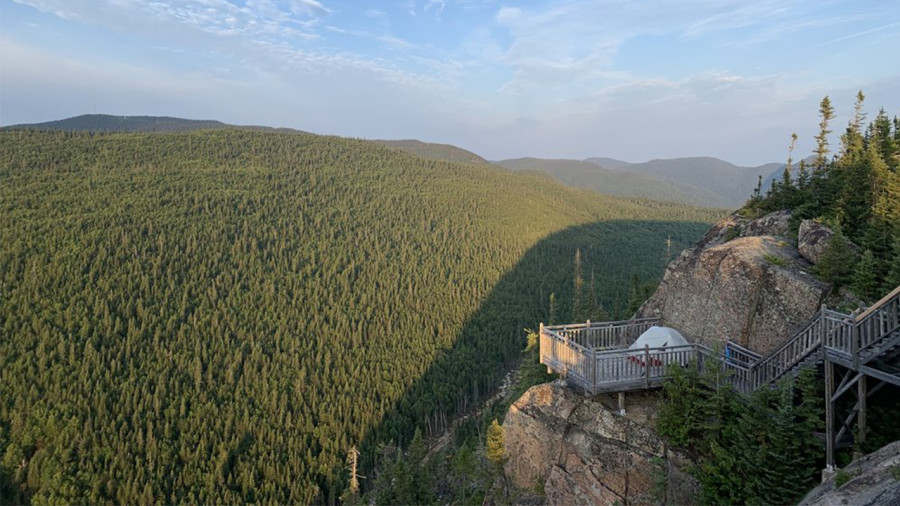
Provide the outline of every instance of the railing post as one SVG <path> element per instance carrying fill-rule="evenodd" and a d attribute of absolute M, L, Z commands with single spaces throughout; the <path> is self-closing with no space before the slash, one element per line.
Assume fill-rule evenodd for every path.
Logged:
<path fill-rule="evenodd" d="M 826 419 L 826 471 L 830 473 L 834 468 L 834 402 L 832 398 L 834 390 L 834 378 L 833 363 L 829 360 L 823 347 L 825 376 L 825 397 Z"/>
<path fill-rule="evenodd" d="M 539 326 L 539 363 L 544 364 L 544 324 L 542 321 Z"/>
<path fill-rule="evenodd" d="M 860 332 L 857 324 L 853 323 L 850 327 L 851 354 L 853 362 L 853 367 L 854 371 L 859 371 L 859 352 L 860 348 L 859 343 Z"/>
<path fill-rule="evenodd" d="M 858 380 L 858 390 L 857 394 L 859 405 L 859 410 L 857 416 L 857 424 L 858 428 L 857 437 L 855 442 L 857 447 L 861 448 L 865 442 L 867 434 L 867 399 L 868 395 L 867 386 L 867 378 L 865 374 L 861 374 Z"/>
<path fill-rule="evenodd" d="M 649 345 L 645 343 L 645 384 L 647 389 L 651 388 L 650 387 L 650 358 Z"/>
<path fill-rule="evenodd" d="M 825 317 L 826 305 L 823 303 L 820 308 L 819 321 L 820 332 L 819 333 L 819 338 L 821 345 L 824 348 L 826 345 L 827 331 L 826 321 Z"/>

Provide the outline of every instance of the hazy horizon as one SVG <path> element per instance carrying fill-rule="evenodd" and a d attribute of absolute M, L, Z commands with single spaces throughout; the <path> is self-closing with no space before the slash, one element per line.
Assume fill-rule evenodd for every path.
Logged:
<path fill-rule="evenodd" d="M 410 139 L 456 145 L 492 160 L 526 157 L 580 159 L 599 156 L 634 161 L 710 155 L 745 167 L 786 160 L 791 131 L 801 136 L 795 155 L 805 156 L 813 146 L 819 100 L 827 93 L 835 104 L 834 143 L 847 123 L 856 90 L 866 92 L 869 118 L 884 106 L 890 115 L 900 114 L 900 70 L 885 61 L 900 43 L 900 4 L 893 2 L 755 2 L 699 0 L 686 2 L 518 2 L 515 7 L 487 0 L 439 0 L 349 4 L 311 0 L 217 0 L 158 2 L 0 0 L 0 125 L 49 121 L 85 114 L 168 116 L 299 129 L 315 133 L 374 139 Z"/>

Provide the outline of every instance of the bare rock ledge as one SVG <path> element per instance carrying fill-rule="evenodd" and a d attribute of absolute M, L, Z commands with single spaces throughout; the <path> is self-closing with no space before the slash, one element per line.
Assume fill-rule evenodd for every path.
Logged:
<path fill-rule="evenodd" d="M 689 462 L 686 457 L 668 448 L 664 440 L 652 431 L 657 396 L 643 394 L 629 395 L 627 415 L 623 417 L 610 407 L 614 401 L 601 395 L 586 399 L 559 382 L 534 386 L 512 405 L 504 423 L 505 441 L 508 458 L 505 469 L 506 475 L 518 488 L 531 489 L 542 482 L 547 504 L 587 505 L 608 504 L 691 504 L 699 485 L 684 471 Z"/>

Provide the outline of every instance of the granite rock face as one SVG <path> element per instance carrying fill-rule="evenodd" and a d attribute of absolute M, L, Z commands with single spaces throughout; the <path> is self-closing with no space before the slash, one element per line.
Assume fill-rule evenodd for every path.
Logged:
<path fill-rule="evenodd" d="M 803 220 L 800 225 L 798 237 L 798 248 L 799 252 L 804 258 L 813 263 L 818 263 L 833 235 L 833 231 L 829 228 L 812 220 Z"/>
<path fill-rule="evenodd" d="M 830 286 L 818 280 L 807 272 L 811 264 L 800 255 L 789 235 L 788 222 L 790 215 L 785 212 L 777 212 L 749 222 L 734 214 L 715 224 L 694 247 L 686 250 L 668 266 L 663 279 L 655 293 L 638 311 L 638 317 L 659 316 L 665 325 L 678 329 L 690 341 L 712 345 L 729 339 L 764 355 L 796 331 L 818 310 L 830 290 Z"/>
<path fill-rule="evenodd" d="M 740 233 L 742 237 L 755 236 L 777 236 L 787 238 L 791 236 L 790 229 L 790 221 L 791 215 L 790 211 L 777 211 L 746 223 L 742 228 Z"/>
<path fill-rule="evenodd" d="M 837 473 L 812 490 L 799 504 L 803 506 L 845 505 L 849 504 L 861 506 L 889 505 L 900 506 L 900 441 L 895 441 L 868 455 L 853 462 L 839 472 L 850 479 L 839 487 L 836 483 Z"/>
<path fill-rule="evenodd" d="M 533 387 L 512 405 L 504 423 L 504 435 L 508 459 L 505 470 L 507 476 L 517 487 L 530 489 L 542 482 L 547 504 L 593 504 L 692 504 L 699 485 L 684 470 L 688 463 L 687 458 L 668 448 L 663 439 L 653 432 L 652 426 L 657 398 L 643 394 L 628 395 L 626 416 L 621 416 L 611 406 L 612 400 L 603 396 L 582 397 L 561 383 L 549 383 Z"/>

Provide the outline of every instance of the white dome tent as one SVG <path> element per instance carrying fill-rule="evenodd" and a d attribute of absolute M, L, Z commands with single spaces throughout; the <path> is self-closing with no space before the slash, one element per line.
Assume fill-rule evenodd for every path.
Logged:
<path fill-rule="evenodd" d="M 675 329 L 668 327 L 652 326 L 640 335 L 636 341 L 628 348 L 633 349 L 644 349 L 646 345 L 652 348 L 656 348 L 682 346 L 689 344 L 680 332 Z"/>
<path fill-rule="evenodd" d="M 662 365 L 662 361 L 653 355 L 659 355 L 665 352 L 659 348 L 670 348 L 690 345 L 680 332 L 675 329 L 668 327 L 652 326 L 640 335 L 636 341 L 629 348 L 629 360 L 640 363 L 641 366 L 645 366 L 643 357 L 645 348 L 650 348 L 650 365 L 655 366 Z"/>

